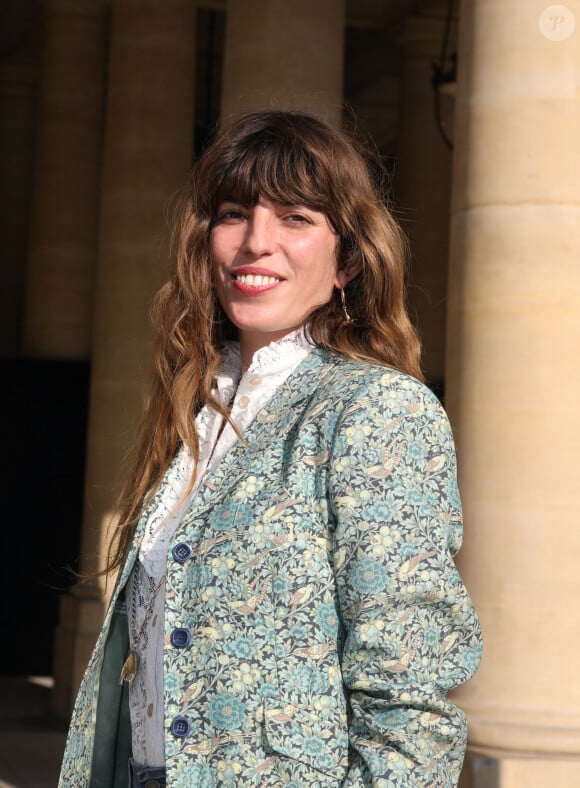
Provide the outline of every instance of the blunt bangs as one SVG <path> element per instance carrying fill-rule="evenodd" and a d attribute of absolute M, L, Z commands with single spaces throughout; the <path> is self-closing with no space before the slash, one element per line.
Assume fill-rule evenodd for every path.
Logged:
<path fill-rule="evenodd" d="M 334 190 L 330 175 L 318 156 L 309 148 L 305 141 L 290 133 L 290 129 L 280 130 L 267 126 L 248 138 L 234 142 L 217 168 L 217 176 L 213 184 L 214 198 L 213 213 L 221 202 L 231 200 L 249 206 L 255 205 L 261 197 L 271 201 L 292 205 L 302 205 L 325 213 L 332 223 L 333 217 L 329 215 L 330 206 L 328 197 Z"/>

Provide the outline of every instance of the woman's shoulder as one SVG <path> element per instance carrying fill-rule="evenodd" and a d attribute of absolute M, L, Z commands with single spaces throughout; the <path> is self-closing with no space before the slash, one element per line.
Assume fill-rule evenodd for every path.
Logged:
<path fill-rule="evenodd" d="M 327 381 L 325 400 L 334 404 L 335 426 L 341 432 L 360 428 L 365 436 L 365 445 L 369 444 L 373 433 L 380 438 L 381 445 L 389 437 L 412 442 L 418 440 L 426 444 L 436 445 L 453 454 L 453 433 L 448 417 L 439 399 L 426 385 L 412 376 L 393 368 L 365 362 L 335 357 L 331 375 Z"/>
<path fill-rule="evenodd" d="M 433 392 L 423 383 L 412 376 L 392 367 L 351 359 L 329 353 L 332 363 L 332 369 L 328 378 L 328 384 L 335 390 L 337 395 L 354 402 L 362 400 L 388 400 L 393 403 L 398 402 L 415 403 L 439 411 L 442 407 L 440 402 Z"/>

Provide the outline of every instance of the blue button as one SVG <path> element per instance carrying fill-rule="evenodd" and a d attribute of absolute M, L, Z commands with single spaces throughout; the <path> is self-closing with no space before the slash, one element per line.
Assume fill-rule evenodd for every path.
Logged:
<path fill-rule="evenodd" d="M 191 642 L 191 632 L 189 629 L 181 628 L 177 628 L 172 631 L 171 636 L 171 642 L 175 647 L 179 648 L 183 648 L 189 646 Z"/>
<path fill-rule="evenodd" d="M 174 736 L 181 738 L 185 737 L 189 733 L 190 727 L 190 722 L 186 717 L 176 716 L 172 721 L 170 729 Z"/>
<path fill-rule="evenodd" d="M 192 552 L 191 547 L 186 543 L 178 543 L 173 547 L 172 552 L 173 556 L 175 560 L 181 563 L 185 563 L 191 556 Z"/>

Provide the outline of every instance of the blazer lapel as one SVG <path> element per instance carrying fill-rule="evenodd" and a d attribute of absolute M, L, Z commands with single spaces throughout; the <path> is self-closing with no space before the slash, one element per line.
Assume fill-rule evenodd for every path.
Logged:
<path fill-rule="evenodd" d="M 307 358 L 302 361 L 257 415 L 243 435 L 243 440 L 238 440 L 218 465 L 201 484 L 194 498 L 193 503 L 183 520 L 184 525 L 207 510 L 239 483 L 240 478 L 247 470 L 248 455 L 254 455 L 273 442 L 281 441 L 301 416 L 304 409 L 300 404 L 305 400 L 312 397 L 321 381 L 335 365 L 331 354 L 319 348 L 314 348 Z"/>

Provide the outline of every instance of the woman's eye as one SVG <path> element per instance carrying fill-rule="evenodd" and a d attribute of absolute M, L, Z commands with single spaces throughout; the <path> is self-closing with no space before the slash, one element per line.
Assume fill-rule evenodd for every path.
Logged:
<path fill-rule="evenodd" d="M 228 209 L 222 211 L 218 213 L 216 220 L 218 222 L 236 221 L 244 218 L 241 210 L 232 209 Z"/>
<path fill-rule="evenodd" d="M 302 214 L 297 213 L 288 214 L 285 218 L 288 221 L 295 224 L 311 224 L 310 219 L 306 216 Z"/>

